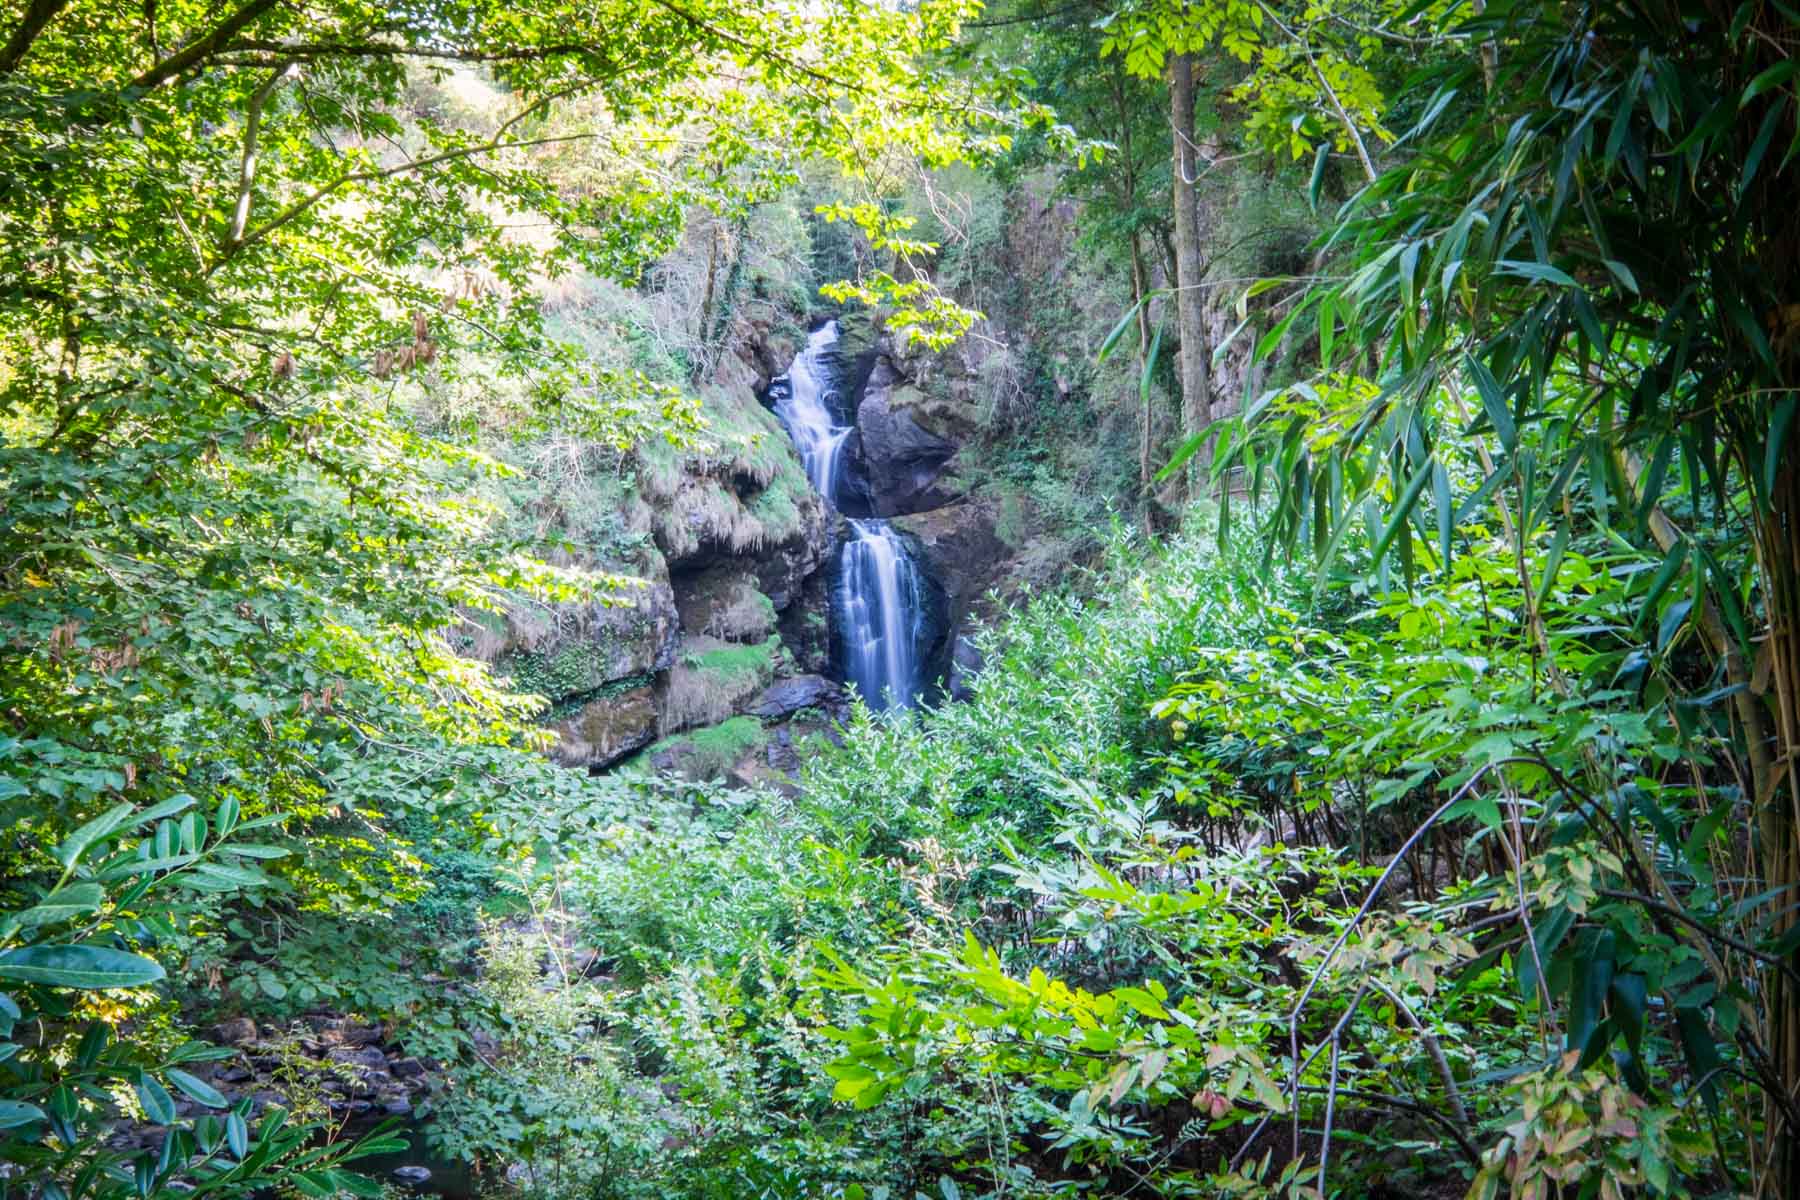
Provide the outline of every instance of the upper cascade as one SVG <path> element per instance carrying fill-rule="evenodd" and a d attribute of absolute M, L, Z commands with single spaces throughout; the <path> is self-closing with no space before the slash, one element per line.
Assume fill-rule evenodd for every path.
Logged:
<path fill-rule="evenodd" d="M 836 424 L 829 402 L 836 397 L 835 347 L 840 337 L 836 321 L 829 321 L 811 333 L 806 348 L 797 355 L 788 370 L 785 389 L 775 389 L 774 410 L 794 441 L 810 483 L 833 507 L 840 507 L 843 451 L 854 426 Z"/>

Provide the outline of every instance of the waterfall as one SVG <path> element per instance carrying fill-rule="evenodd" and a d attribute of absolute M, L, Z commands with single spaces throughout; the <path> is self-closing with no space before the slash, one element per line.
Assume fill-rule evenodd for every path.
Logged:
<path fill-rule="evenodd" d="M 843 546 L 837 597 L 847 676 L 872 708 L 910 707 L 917 702 L 919 691 L 918 647 L 922 607 L 918 572 L 901 539 L 884 520 L 851 520 L 852 539 Z"/>
<path fill-rule="evenodd" d="M 795 357 L 785 378 L 786 387 L 775 390 L 774 410 L 796 445 L 809 480 L 817 492 L 835 507 L 838 501 L 839 461 L 852 426 L 836 424 L 827 400 L 835 397 L 834 347 L 838 339 L 836 322 L 828 322 L 810 335 L 806 348 Z"/>
<path fill-rule="evenodd" d="M 919 662 L 923 607 L 920 573 L 904 542 L 887 521 L 879 519 L 849 519 L 850 536 L 842 548 L 833 599 L 841 656 L 847 679 L 871 708 L 910 707 L 918 702 L 921 687 Z M 846 496 L 842 454 L 854 426 L 838 424 L 831 408 L 837 396 L 837 324 L 830 321 L 813 332 L 785 375 L 770 382 L 772 408 L 792 437 L 811 485 L 836 510 Z"/>

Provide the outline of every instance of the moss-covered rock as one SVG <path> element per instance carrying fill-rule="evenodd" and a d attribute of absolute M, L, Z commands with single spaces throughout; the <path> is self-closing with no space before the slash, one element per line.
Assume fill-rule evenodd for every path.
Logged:
<path fill-rule="evenodd" d="M 526 602 L 513 606 L 496 626 L 484 626 L 491 640 L 489 653 L 476 655 L 492 663 L 497 676 L 509 678 L 517 690 L 543 695 L 554 704 L 575 696 L 583 696 L 614 682 L 665 670 L 673 663 L 680 630 L 676 600 L 661 556 L 650 550 L 625 567 L 637 571 L 638 584 L 619 593 L 608 603 L 549 606 Z"/>
<path fill-rule="evenodd" d="M 610 688 L 588 699 L 572 714 L 549 725 L 558 738 L 551 750 L 552 758 L 565 766 L 595 768 L 604 767 L 651 742 L 656 732 L 657 710 L 655 688 L 648 679 L 633 681 L 631 686 Z"/>
<path fill-rule="evenodd" d="M 706 391 L 704 412 L 709 426 L 704 444 L 681 452 L 657 441 L 638 448 L 639 479 L 651 517 L 651 531 L 658 547 L 676 571 L 690 572 L 730 559 L 780 555 L 815 568 L 824 546 L 824 508 L 812 491 L 784 430 L 747 387 L 713 387 Z"/>
<path fill-rule="evenodd" d="M 766 729 L 755 717 L 739 716 L 659 741 L 649 747 L 634 763 L 655 771 L 679 774 L 694 780 L 720 780 L 743 774 L 743 766 L 761 761 Z"/>
<path fill-rule="evenodd" d="M 666 735 L 701 726 L 715 724 L 739 712 L 774 679 L 788 661 L 778 636 L 753 644 L 736 644 L 705 636 L 687 638 L 680 659 L 658 685 L 659 732 Z"/>

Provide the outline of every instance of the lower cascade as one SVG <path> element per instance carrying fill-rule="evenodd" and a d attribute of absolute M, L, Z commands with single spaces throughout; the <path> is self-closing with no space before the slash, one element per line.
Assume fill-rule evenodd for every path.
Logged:
<path fill-rule="evenodd" d="M 920 645 L 924 632 L 921 574 L 903 539 L 885 519 L 850 518 L 833 591 L 834 620 L 845 677 L 870 707 L 879 710 L 916 706 L 922 693 Z M 849 491 L 844 452 L 854 425 L 839 423 L 832 409 L 837 394 L 837 324 L 834 320 L 815 330 L 786 373 L 770 383 L 772 406 L 795 444 L 811 484 L 835 510 Z"/>
<path fill-rule="evenodd" d="M 902 540 L 883 520 L 850 520 L 852 538 L 843 546 L 836 597 L 847 679 L 873 709 L 914 706 L 920 693 L 918 645 L 921 639 L 921 594 L 919 573 Z"/>

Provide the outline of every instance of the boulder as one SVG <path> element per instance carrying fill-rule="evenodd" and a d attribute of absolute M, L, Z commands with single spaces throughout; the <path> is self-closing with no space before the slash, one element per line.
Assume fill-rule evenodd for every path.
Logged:
<path fill-rule="evenodd" d="M 783 718 L 803 709 L 841 702 L 844 694 L 838 684 L 820 675 L 807 674 L 779 680 L 762 691 L 748 706 L 747 713 L 766 719 Z"/>
<path fill-rule="evenodd" d="M 673 589 L 659 555 L 655 559 L 661 574 L 614 597 L 614 602 L 523 612 L 507 617 L 508 647 L 495 664 L 495 674 L 508 677 L 518 689 L 539 694 L 554 702 L 596 691 L 610 683 L 666 669 L 673 662 L 680 631 L 680 618 Z"/>
<path fill-rule="evenodd" d="M 401 1079 L 423 1078 L 427 1073 L 424 1065 L 417 1057 L 405 1056 L 394 1060 L 391 1069 L 394 1076 Z"/>
<path fill-rule="evenodd" d="M 357 1067 L 367 1071 L 384 1071 L 386 1066 L 386 1057 L 379 1048 L 372 1046 L 361 1046 L 357 1047 L 339 1046 L 328 1051 L 328 1057 L 331 1061 L 345 1065 Z"/>
<path fill-rule="evenodd" d="M 973 699 L 973 681 L 984 665 L 983 656 L 967 633 L 961 633 L 954 639 L 945 689 L 950 699 L 959 702 L 966 702 Z"/>
<path fill-rule="evenodd" d="M 647 745 L 654 739 L 659 719 L 655 685 L 645 683 L 598 695 L 586 701 L 571 715 L 550 724 L 558 739 L 549 753 L 561 765 L 580 768 L 602 768 Z"/>
<path fill-rule="evenodd" d="M 361 1047 L 374 1045 L 380 1042 L 384 1035 L 383 1026 L 378 1023 L 363 1023 L 347 1018 L 329 1019 L 317 1028 L 323 1041 L 330 1045 Z"/>

